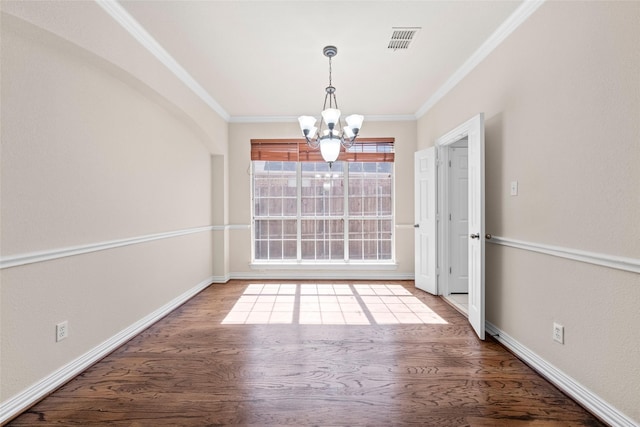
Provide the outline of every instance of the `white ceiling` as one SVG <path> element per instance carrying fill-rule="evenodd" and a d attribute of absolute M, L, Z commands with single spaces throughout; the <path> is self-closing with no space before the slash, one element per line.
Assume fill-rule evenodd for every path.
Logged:
<path fill-rule="evenodd" d="M 166 65 L 196 94 L 225 118 L 232 121 L 289 120 L 303 114 L 319 116 L 328 82 L 328 60 L 322 53 L 323 46 L 336 45 L 339 53 L 333 60 L 333 80 L 339 105 L 344 114 L 365 114 L 365 120 L 375 118 L 415 118 L 444 86 L 451 86 L 449 79 L 481 58 L 477 52 L 487 40 L 498 40 L 510 32 L 504 29 L 517 26 L 515 17 L 523 15 L 532 0 L 412 1 L 328 1 L 320 0 L 276 1 L 266 0 L 244 1 L 141 0 L 49 1 L 20 1 L 2 0 L 3 11 L 27 20 L 86 48 L 150 83 L 160 81 L 167 72 L 149 52 Z M 422 27 L 409 49 L 393 51 L 387 48 L 393 27 Z"/>
<path fill-rule="evenodd" d="M 322 108 L 324 89 L 328 84 L 328 60 L 322 53 L 323 47 L 330 44 L 337 46 L 338 54 L 333 60 L 333 80 L 339 105 L 343 112 L 382 116 L 412 116 L 518 7 L 522 1 L 202 1 L 164 1 L 120 1 L 122 5 L 221 106 L 232 118 L 317 115 Z M 387 48 L 393 27 L 422 27 L 407 51 L 394 51 Z"/>

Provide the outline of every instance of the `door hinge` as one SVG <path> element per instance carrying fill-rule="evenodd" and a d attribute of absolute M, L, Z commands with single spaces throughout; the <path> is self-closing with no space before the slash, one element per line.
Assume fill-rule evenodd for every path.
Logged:
<path fill-rule="evenodd" d="M 450 266 L 449 270 L 449 274 L 452 274 L 452 269 Z"/>
<path fill-rule="evenodd" d="M 451 160 L 450 159 L 448 163 L 450 168 L 452 165 Z"/>
<path fill-rule="evenodd" d="M 449 215 L 449 221 L 453 220 L 452 219 L 452 215 L 450 213 Z"/>

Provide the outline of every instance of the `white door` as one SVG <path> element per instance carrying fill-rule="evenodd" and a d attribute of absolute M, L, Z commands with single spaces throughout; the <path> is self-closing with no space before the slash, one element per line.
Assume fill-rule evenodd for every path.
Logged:
<path fill-rule="evenodd" d="M 468 191 L 468 227 L 470 236 L 468 240 L 469 250 L 469 302 L 468 311 L 469 321 L 480 339 L 484 339 L 485 333 L 485 197 L 484 186 L 485 182 L 484 159 L 484 119 L 482 113 L 468 121 Z"/>
<path fill-rule="evenodd" d="M 415 195 L 414 199 L 415 209 L 414 215 L 415 219 L 414 227 L 415 243 L 415 286 L 432 294 L 437 294 L 437 273 L 436 269 L 437 255 L 436 186 L 437 173 L 436 166 L 436 147 L 431 147 L 414 153 L 414 174 L 415 178 L 414 187 Z"/>
<path fill-rule="evenodd" d="M 449 263 L 450 267 L 448 281 L 448 293 L 468 293 L 468 257 L 468 242 L 469 238 L 468 225 L 468 162 L 467 147 L 456 147 L 449 150 L 449 195 L 448 199 L 450 203 L 449 212 L 450 251 L 449 256 Z"/>

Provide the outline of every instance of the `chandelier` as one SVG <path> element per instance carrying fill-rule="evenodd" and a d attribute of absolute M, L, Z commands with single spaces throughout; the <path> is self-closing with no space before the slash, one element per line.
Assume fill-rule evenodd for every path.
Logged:
<path fill-rule="evenodd" d="M 300 116 L 298 119 L 301 129 L 309 146 L 313 149 L 320 148 L 321 154 L 324 160 L 329 163 L 329 167 L 337 160 L 341 146 L 348 148 L 352 146 L 361 128 L 364 117 L 361 115 L 354 114 L 345 118 L 346 126 L 342 127 L 341 112 L 338 107 L 335 93 L 336 89 L 332 84 L 332 74 L 331 61 L 333 57 L 337 55 L 337 48 L 334 46 L 327 46 L 323 48 L 323 54 L 329 58 L 329 84 L 324 91 L 326 91 L 321 119 L 319 127 L 315 127 L 317 119 L 311 116 Z M 326 125 L 326 129 L 323 129 L 323 125 Z"/>

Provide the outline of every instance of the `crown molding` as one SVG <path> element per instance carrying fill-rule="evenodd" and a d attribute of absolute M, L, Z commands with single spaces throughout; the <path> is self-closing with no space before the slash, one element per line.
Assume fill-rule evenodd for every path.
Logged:
<path fill-rule="evenodd" d="M 196 81 L 146 30 L 143 26 L 139 23 L 115 0 L 96 0 L 94 1 L 128 32 L 146 49 L 164 65 L 197 96 L 226 121 L 228 122 L 230 118 L 229 113 Z"/>
<path fill-rule="evenodd" d="M 449 78 L 422 106 L 415 114 L 418 119 L 425 114 L 439 101 L 461 81 L 513 32 L 535 12 L 546 0 L 525 0 L 520 7 L 501 24 L 496 30 L 465 62 L 457 71 L 452 74 Z"/>
<path fill-rule="evenodd" d="M 297 123 L 298 116 L 234 116 L 229 119 L 229 123 Z M 412 121 L 418 120 L 416 116 L 412 114 L 406 115 L 369 115 L 365 116 L 365 121 L 374 122 Z"/>
<path fill-rule="evenodd" d="M 94 0 L 97 4 L 128 32 L 146 49 L 164 65 L 197 96 L 226 121 L 232 123 L 280 123 L 293 122 L 297 121 L 297 116 L 238 116 L 232 117 L 136 20 L 115 0 Z M 526 0 L 465 62 L 421 107 L 415 114 L 403 115 L 377 115 L 367 116 L 366 120 L 371 122 L 378 121 L 384 122 L 395 121 L 414 121 L 420 118 L 451 90 L 534 12 L 543 4 L 545 0 Z"/>

